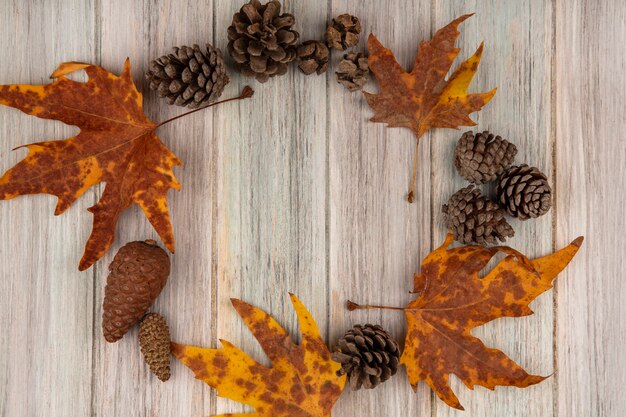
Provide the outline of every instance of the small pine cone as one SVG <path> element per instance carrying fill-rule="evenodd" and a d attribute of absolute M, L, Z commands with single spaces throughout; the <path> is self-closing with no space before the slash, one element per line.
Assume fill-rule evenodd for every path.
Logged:
<path fill-rule="evenodd" d="M 147 240 L 143 242 L 130 242 L 120 248 L 109 267 L 109 271 L 103 304 L 103 333 L 106 340 L 111 343 L 121 339 L 126 332 L 137 322 L 154 302 L 165 285 L 170 272 L 170 261 L 166 252 L 158 246 L 154 240 Z"/>
<path fill-rule="evenodd" d="M 355 391 L 361 388 L 372 389 L 387 380 L 396 373 L 399 365 L 400 350 L 397 342 L 379 325 L 365 324 L 367 325 L 355 325 L 351 330 L 347 331 L 339 341 L 339 346 L 332 355 L 333 360 L 340 363 L 342 367 L 337 373 L 338 377 L 347 373 L 351 389 Z"/>
<path fill-rule="evenodd" d="M 329 61 L 329 49 L 324 43 L 313 40 L 309 40 L 300 45 L 297 50 L 297 55 L 300 60 L 298 67 L 305 75 L 309 75 L 315 72 L 319 75 L 323 73 L 328 69 Z"/>
<path fill-rule="evenodd" d="M 140 325 L 138 338 L 141 351 L 144 357 L 144 360 L 149 367 L 152 373 L 158 377 L 161 381 L 166 381 L 171 377 L 170 366 L 170 348 L 171 342 L 170 335 L 167 323 L 163 317 L 155 313 L 150 313 L 145 316 Z"/>
<path fill-rule="evenodd" d="M 222 93 L 225 86 L 229 83 L 230 79 L 226 73 L 226 69 L 222 56 L 221 50 L 214 48 L 211 44 L 206 44 L 206 50 L 202 50 L 197 44 L 191 48 L 187 46 L 175 47 L 172 54 L 164 55 L 150 63 L 150 71 L 146 72 L 146 77 L 150 82 L 150 88 L 157 91 L 159 97 L 167 98 L 169 104 L 194 108 L 215 102 Z"/>
<path fill-rule="evenodd" d="M 289 63 L 296 59 L 296 47 L 299 37 L 299 33 L 293 29 L 295 22 L 294 16 L 290 14 L 280 14 L 281 3 L 276 0 L 263 4 L 258 0 L 251 0 L 233 15 L 232 25 L 228 28 L 228 51 L 235 61 L 235 68 L 245 76 L 254 77 L 260 82 L 265 82 L 271 77 L 283 75 L 287 72 Z"/>
<path fill-rule="evenodd" d="M 325 35 L 326 43 L 328 47 L 343 51 L 357 44 L 359 39 L 359 35 L 361 31 L 361 24 L 358 18 L 349 14 L 343 14 L 331 20 L 333 22 L 328 26 Z"/>
<path fill-rule="evenodd" d="M 343 85 L 351 91 L 355 91 L 361 89 L 368 79 L 369 73 L 368 58 L 361 53 L 356 53 L 352 52 L 344 55 L 344 59 L 340 63 L 336 71 L 336 74 L 338 82 Z"/>
<path fill-rule="evenodd" d="M 551 188 L 545 175 L 537 168 L 522 164 L 522 165 L 510 167 L 500 178 L 496 188 L 496 192 L 499 204 L 504 209 L 512 216 L 524 220 L 538 217 L 546 213 L 550 210 L 552 202 Z"/>
<path fill-rule="evenodd" d="M 470 182 L 477 184 L 490 182 L 495 180 L 513 161 L 517 152 L 516 146 L 499 136 L 495 136 L 487 131 L 475 135 L 470 131 L 462 135 L 457 144 L 455 151 L 455 165 L 460 175 Z"/>
<path fill-rule="evenodd" d="M 480 190 L 472 184 L 454 193 L 442 208 L 445 225 L 452 230 L 455 239 L 461 243 L 466 244 L 473 242 L 483 245 L 496 244 L 498 239 L 504 243 L 506 238 L 514 236 L 514 231 L 505 218 L 503 210 L 496 204 L 481 194 Z"/>

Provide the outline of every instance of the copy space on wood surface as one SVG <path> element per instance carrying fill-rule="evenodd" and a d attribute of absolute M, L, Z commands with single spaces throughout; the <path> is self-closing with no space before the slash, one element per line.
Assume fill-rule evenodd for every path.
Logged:
<path fill-rule="evenodd" d="M 229 297 L 240 298 L 267 311 L 295 335 L 297 323 L 286 292 L 296 293 L 320 326 L 321 333 L 332 345 L 353 323 L 380 323 L 400 340 L 406 328 L 401 313 L 374 311 L 346 312 L 346 298 L 375 304 L 404 305 L 421 259 L 446 236 L 439 208 L 464 183 L 451 163 L 454 145 L 462 131 L 436 130 L 421 138 L 415 205 L 405 201 L 415 143 L 412 132 L 368 122 L 371 112 L 360 93 L 349 93 L 335 81 L 334 70 L 342 54 L 335 52 L 327 74 L 303 76 L 294 65 L 288 74 L 262 85 L 233 73 L 223 97 L 236 95 L 246 83 L 256 88 L 255 98 L 193 115 L 159 129 L 159 136 L 185 164 L 175 171 L 183 190 L 168 194 L 176 241 L 171 278 L 153 309 L 167 317 L 174 340 L 204 346 L 217 346 L 219 337 L 231 341 L 266 366 L 269 362 L 230 305 Z M 530 372 L 553 377 L 526 390 L 508 388 L 468 390 L 452 376 L 453 387 L 467 411 L 463 414 L 446 406 L 422 385 L 414 394 L 403 371 L 374 391 L 345 392 L 332 411 L 335 417 L 402 416 L 622 416 L 626 401 L 620 390 L 626 383 L 623 252 L 625 155 L 623 141 L 626 130 L 624 107 L 626 51 L 615 42 L 625 38 L 626 9 L 621 1 L 529 0 L 498 2 L 483 0 L 358 2 L 351 0 L 317 2 L 288 0 L 282 6 L 295 15 L 302 40 L 321 39 L 329 18 L 347 12 L 360 17 L 366 35 L 372 31 L 410 69 L 419 43 L 459 15 L 477 12 L 461 26 L 459 63 L 485 41 L 483 58 L 470 92 L 499 88 L 493 100 L 473 117 L 478 123 L 474 131 L 491 130 L 518 145 L 517 162 L 527 162 L 547 172 L 554 187 L 554 210 L 537 221 L 512 222 L 517 234 L 509 243 L 532 257 L 548 253 L 585 234 L 584 248 L 557 281 L 557 287 L 531 304 L 536 314 L 527 318 L 498 320 L 474 331 L 487 345 L 499 348 Z M 81 274 L 75 269 L 91 226 L 83 212 L 97 201 L 103 187 L 94 187 L 61 217 L 53 217 L 54 198 L 31 195 L 0 204 L 0 331 L 0 416 L 199 416 L 245 410 L 240 405 L 219 398 L 177 361 L 172 362 L 172 379 L 165 384 L 155 379 L 142 361 L 134 329 L 118 344 L 106 344 L 101 334 L 101 306 L 108 265 L 119 247 L 129 241 L 158 237 L 137 208 L 123 214 L 113 249 L 92 269 Z M 178 1 L 0 0 L 0 41 L 6 48 L 0 64 L 0 83 L 43 83 L 61 61 L 86 61 L 119 73 L 126 57 L 131 59 L 135 80 L 144 94 L 145 111 L 152 120 L 163 120 L 185 111 L 158 100 L 142 77 L 150 61 L 180 45 L 211 42 L 226 53 L 226 28 L 244 0 Z M 73 127 L 28 117 L 12 109 L 0 108 L 0 168 L 3 172 L 24 156 L 9 149 L 29 142 L 64 138 L 77 131 Z M 365 90 L 375 93 L 376 85 L 370 81 Z M 365 35 L 357 48 L 364 50 Z"/>

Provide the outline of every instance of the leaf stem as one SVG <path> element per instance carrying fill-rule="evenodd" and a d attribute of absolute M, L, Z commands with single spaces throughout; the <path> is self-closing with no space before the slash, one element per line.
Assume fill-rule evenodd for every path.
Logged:
<path fill-rule="evenodd" d="M 370 305 L 360 305 L 348 300 L 346 304 L 347 308 L 349 311 L 353 311 L 359 309 L 383 309 L 401 311 L 405 311 L 405 308 L 393 307 L 388 306 Z"/>
<path fill-rule="evenodd" d="M 203 107 L 198 108 L 193 110 L 179 115 L 161 122 L 156 125 L 155 129 L 166 124 L 178 119 L 199 111 L 216 105 L 221 104 L 232 101 L 244 99 L 248 98 L 253 96 L 254 90 L 249 86 L 245 86 L 242 90 L 239 96 L 215 102 Z"/>
<path fill-rule="evenodd" d="M 419 140 L 417 140 L 416 145 L 413 162 L 413 169 L 410 184 L 409 191 L 407 197 L 408 203 L 413 203 L 415 199 L 415 185 L 417 173 L 418 166 L 419 152 Z"/>

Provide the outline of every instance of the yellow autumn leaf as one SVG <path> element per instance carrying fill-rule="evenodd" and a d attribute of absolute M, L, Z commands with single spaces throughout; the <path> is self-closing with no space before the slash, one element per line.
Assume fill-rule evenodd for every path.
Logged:
<path fill-rule="evenodd" d="M 251 413 L 229 414 L 222 416 L 243 417 L 323 417 L 331 415 L 331 409 L 343 390 L 346 380 L 346 376 L 336 376 L 341 366 L 330 359 L 330 353 L 319 333 L 318 327 L 308 311 L 295 295 L 290 294 L 300 325 L 302 342 L 299 346 L 293 343 L 288 332 L 283 328 L 267 313 L 240 300 L 231 299 L 233 305 L 274 365 L 268 368 L 258 363 L 229 342 L 221 340 L 223 347 L 216 349 L 189 346 L 172 343 L 172 353 L 194 372 L 197 378 L 218 390 L 218 395 L 253 407 L 255 411 Z"/>

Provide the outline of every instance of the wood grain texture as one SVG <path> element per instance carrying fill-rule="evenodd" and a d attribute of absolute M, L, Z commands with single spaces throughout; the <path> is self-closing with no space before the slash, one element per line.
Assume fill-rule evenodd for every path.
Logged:
<path fill-rule="evenodd" d="M 371 112 L 360 93 L 349 93 L 337 83 L 333 72 L 342 55 L 335 50 L 330 70 L 324 75 L 303 76 L 294 65 L 286 76 L 261 84 L 234 73 L 223 97 L 235 96 L 248 83 L 257 91 L 252 99 L 200 112 L 159 129 L 159 136 L 185 164 L 175 170 L 183 189 L 168 196 L 177 245 L 170 280 L 152 310 L 166 316 L 174 340 L 184 343 L 218 347 L 220 338 L 230 340 L 266 366 L 269 362 L 230 304 L 229 297 L 240 298 L 269 312 L 298 339 L 297 321 L 286 292 L 295 292 L 311 312 L 331 346 L 353 323 L 381 323 L 401 340 L 406 329 L 401 314 L 371 310 L 347 313 L 345 300 L 402 306 L 410 299 L 411 280 L 423 257 L 444 238 L 440 207 L 465 181 L 453 170 L 453 148 L 462 131 L 436 130 L 421 139 L 416 204 L 405 203 L 415 142 L 411 132 L 368 122 Z M 626 37 L 626 8 L 618 1 L 593 2 L 574 0 L 496 2 L 485 0 L 357 2 L 352 0 L 304 1 L 283 1 L 284 10 L 295 15 L 302 40 L 321 39 L 329 18 L 347 12 L 360 16 L 366 34 L 375 33 L 407 69 L 412 66 L 419 42 L 462 13 L 477 12 L 461 26 L 459 63 L 485 41 L 484 57 L 470 92 L 499 88 L 494 100 L 473 118 L 479 123 L 474 131 L 488 129 L 513 141 L 520 149 L 516 160 L 538 166 L 554 180 L 556 208 L 538 221 L 513 222 L 517 235 L 508 243 L 533 257 L 545 254 L 582 234 L 588 235 L 581 252 L 560 280 L 556 292 L 545 294 L 532 304 L 535 316 L 495 321 L 475 331 L 487 344 L 501 349 L 531 372 L 554 376 L 536 387 L 469 390 L 453 377 L 454 388 L 467 411 L 462 414 L 444 405 L 423 383 L 414 394 L 403 372 L 374 391 L 344 392 L 334 410 L 333 417 L 404 416 L 622 416 L 626 403 L 619 390 L 626 382 L 624 255 L 626 247 L 618 238 L 626 225 L 619 209 L 624 205 L 626 111 L 624 107 L 626 51 L 609 45 Z M 163 384 L 151 375 L 141 359 L 135 329 L 116 344 L 106 344 L 101 334 L 101 306 L 108 265 L 119 247 L 129 241 L 158 237 L 137 208 L 123 214 L 112 251 L 87 273 L 76 270 L 91 225 L 86 208 L 94 204 L 102 189 L 95 187 L 60 218 L 52 217 L 53 198 L 28 195 L 0 205 L 0 373 L 0 416 L 198 416 L 246 410 L 241 405 L 220 398 L 180 363 L 172 361 L 172 380 Z M 73 60 L 94 61 L 115 73 L 128 55 L 149 117 L 158 121 L 184 112 L 155 98 L 142 77 L 150 60 L 170 51 L 171 46 L 210 42 L 226 51 L 226 28 L 244 0 L 172 1 L 0 0 L 0 41 L 7 57 L 0 62 L 0 83 L 43 83 L 59 62 Z M 67 137 L 74 128 L 28 117 L 4 106 L 0 111 L 0 167 L 4 172 L 23 156 L 8 149 L 32 141 Z M 370 81 L 365 90 L 375 93 L 377 84 Z"/>
<path fill-rule="evenodd" d="M 238 91 L 249 83 L 257 90 L 253 98 L 229 107 L 219 108 L 214 138 L 218 142 L 216 232 L 217 292 L 216 333 L 219 338 L 229 340 L 267 366 L 269 362 L 230 304 L 229 297 L 242 299 L 270 313 L 298 340 L 297 321 L 287 292 L 296 294 L 315 318 L 325 338 L 328 322 L 326 255 L 326 143 L 327 109 L 325 76 L 304 77 L 294 65 L 287 74 L 262 84 L 235 74 L 231 86 L 232 91 Z M 325 3 L 317 2 L 283 1 L 283 11 L 294 15 L 303 41 L 323 31 L 327 14 Z M 234 14 L 244 4 L 239 0 L 215 1 L 216 33 L 225 34 Z M 244 406 L 219 398 L 214 411 L 218 413 L 242 411 Z M 216 36 L 217 46 L 226 51 L 227 36 Z"/>
<path fill-rule="evenodd" d="M 62 216 L 53 217 L 56 199 L 51 196 L 30 196 L 17 198 L 0 206 L 0 295 L 0 416 L 89 415 L 91 402 L 91 363 L 94 352 L 92 338 L 93 275 L 79 273 L 77 267 L 85 241 L 90 232 L 90 215 L 85 209 L 95 203 L 95 192 L 88 192 Z M 3 1 L 0 7 L 0 38 L 9 55 L 0 61 L 0 84 L 19 83 L 44 84 L 60 62 L 71 60 L 94 61 L 95 34 L 93 29 L 94 5 L 92 1 L 73 1 L 11 2 Z M 0 111 L 0 168 L 3 173 L 26 155 L 25 149 L 10 151 L 15 147 L 33 142 L 65 138 L 77 132 L 75 128 L 56 122 L 29 117 L 15 109 L 3 107 Z"/>
<path fill-rule="evenodd" d="M 329 194 L 328 227 L 329 231 L 330 343 L 334 344 L 354 324 L 380 324 L 401 340 L 407 329 L 402 313 L 378 310 L 347 311 L 345 305 L 347 299 L 360 303 L 397 306 L 404 306 L 409 301 L 413 275 L 418 269 L 421 258 L 430 251 L 430 181 L 429 138 L 425 136 L 420 149 L 422 156 L 417 183 L 417 196 L 415 204 L 409 205 L 406 200 L 416 140 L 408 129 L 388 129 L 384 125 L 368 122 L 373 114 L 361 92 L 351 93 L 336 81 L 334 71 L 342 55 L 336 52 L 337 57 L 330 69 L 329 91 L 330 121 L 328 138 Z M 360 3 L 343 0 L 332 0 L 331 16 L 349 13 L 359 16 L 365 29 L 359 47 L 364 50 L 368 33 L 374 33 L 382 43 L 391 48 L 402 65 L 409 68 L 414 62 L 418 41 L 431 35 L 431 8 L 427 2 L 390 1 L 384 8 L 377 2 Z M 423 385 L 416 394 L 407 383 L 405 370 L 401 370 L 398 376 L 374 390 L 346 391 L 336 406 L 336 416 L 415 416 L 430 414 L 430 391 Z M 372 80 L 364 90 L 377 92 L 377 85 Z"/>
<path fill-rule="evenodd" d="M 626 383 L 626 315 L 625 250 L 623 232 L 626 228 L 624 211 L 626 184 L 626 109 L 624 103 L 626 91 L 626 51 L 621 40 L 626 39 L 626 5 L 622 2 L 570 2 L 558 0 L 556 4 L 556 96 L 557 224 L 556 245 L 560 247 L 580 235 L 586 236 L 582 251 L 557 282 L 557 331 L 556 335 L 557 373 L 556 409 L 559 416 L 590 416 L 603 417 L 623 415 L 626 408 L 626 398 L 622 388 Z"/>

